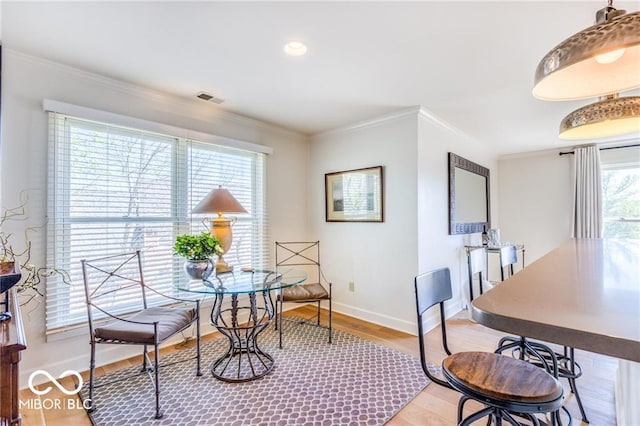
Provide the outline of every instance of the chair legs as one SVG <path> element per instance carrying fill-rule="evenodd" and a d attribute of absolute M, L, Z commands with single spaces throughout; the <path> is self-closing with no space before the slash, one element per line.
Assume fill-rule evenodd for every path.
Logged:
<path fill-rule="evenodd" d="M 502 425 L 502 419 L 513 426 L 521 426 L 521 423 L 509 412 L 499 408 L 488 406 L 473 414 L 463 419 L 464 405 L 466 402 L 473 399 L 467 396 L 462 395 L 459 400 L 458 404 L 457 421 L 457 425 L 470 425 L 474 422 L 484 417 L 487 417 L 487 426 L 494 425 Z M 538 419 L 535 415 L 528 413 L 519 414 L 517 415 L 529 420 L 532 426 L 540 426 L 540 423 Z M 555 413 L 552 413 L 552 421 L 555 426 Z"/>
<path fill-rule="evenodd" d="M 548 365 L 555 357 L 557 368 L 557 373 L 558 377 L 567 379 L 570 387 L 570 391 L 574 394 L 582 417 L 582 422 L 589 423 L 588 419 L 577 388 L 576 379 L 582 375 L 582 371 L 580 365 L 575 362 L 574 348 L 570 347 L 564 346 L 562 354 L 553 352 L 551 349 L 535 342 L 531 342 L 523 337 L 518 338 L 510 336 L 501 339 L 498 346 L 502 350 L 515 347 L 521 360 L 531 356 L 535 358 L 534 362 L 542 367 L 549 369 Z"/>
<path fill-rule="evenodd" d="M 584 423 L 589 423 L 587 416 L 580 397 L 576 383 L 576 379 L 582 375 L 582 371 L 579 365 L 575 361 L 574 347 L 565 347 L 564 348 L 564 354 L 559 357 L 560 364 L 564 367 L 561 370 L 561 377 L 566 377 L 569 383 L 571 392 L 576 396 L 576 400 Z"/>
<path fill-rule="evenodd" d="M 155 404 L 155 409 L 156 413 L 155 415 L 155 419 L 158 419 L 162 418 L 162 414 L 160 410 L 160 392 L 159 369 L 159 349 L 157 341 L 154 344 L 154 370 Z M 157 323 L 156 326 L 157 329 Z"/>
<path fill-rule="evenodd" d="M 90 359 L 89 380 L 89 408 L 86 410 L 89 412 L 93 412 L 95 409 L 94 399 L 93 397 L 94 391 L 95 369 L 95 343 L 93 338 L 90 343 L 91 347 Z"/>
<path fill-rule="evenodd" d="M 504 420 L 512 426 L 521 426 L 521 423 L 516 420 L 510 413 L 505 410 L 493 407 L 487 407 L 458 422 L 459 426 L 465 426 L 470 425 L 474 422 L 484 417 L 488 418 L 487 425 L 492 424 L 496 426 L 501 426 Z M 536 418 L 531 415 L 526 415 L 530 420 Z M 534 425 L 538 424 L 537 419 L 532 421 Z M 461 409 L 459 402 L 459 410 Z"/>
<path fill-rule="evenodd" d="M 200 346 L 201 344 L 200 327 L 199 308 L 198 311 L 198 318 L 196 322 L 196 376 L 202 376 L 201 367 L 201 350 Z"/>
<path fill-rule="evenodd" d="M 329 287 L 329 332 L 328 330 L 329 336 L 329 342 L 331 345 L 332 341 L 332 285 L 330 282 Z"/>
<path fill-rule="evenodd" d="M 146 372 L 148 368 L 147 361 L 147 345 L 144 345 L 143 350 L 142 363 L 142 367 L 141 372 Z"/>
<path fill-rule="evenodd" d="M 279 328 L 279 348 L 282 349 L 283 327 L 283 302 L 281 298 L 280 297 L 280 301 L 276 300 L 277 305 L 276 310 L 276 316 L 277 314 L 276 323 L 276 328 Z"/>
<path fill-rule="evenodd" d="M 163 414 L 160 408 L 160 355 L 159 342 L 154 342 L 153 354 L 154 358 L 153 362 L 149 359 L 148 346 L 144 344 L 143 352 L 141 373 L 148 373 L 154 387 L 155 401 L 155 419 L 161 419 Z M 94 401 L 95 377 L 96 341 L 92 339 L 90 342 L 91 347 L 89 375 L 89 394 L 88 399 L 89 401 L 87 411 L 89 413 L 95 411 L 96 407 Z M 201 350 L 200 346 L 201 342 L 199 315 L 196 322 L 196 376 L 202 376 L 201 367 Z"/>
<path fill-rule="evenodd" d="M 283 341 L 283 301 L 276 299 L 276 315 L 274 323 L 275 323 L 274 328 L 279 331 L 279 348 L 282 349 L 283 347 L 282 343 Z M 328 343 L 332 344 L 332 299 L 331 296 L 328 300 L 329 304 L 328 331 Z M 321 327 L 320 319 L 321 313 L 321 300 L 317 301 L 316 314 L 316 326 Z M 301 320 L 301 322 L 307 322 L 307 320 Z M 330 286 L 330 296 L 331 294 L 331 284 Z"/>

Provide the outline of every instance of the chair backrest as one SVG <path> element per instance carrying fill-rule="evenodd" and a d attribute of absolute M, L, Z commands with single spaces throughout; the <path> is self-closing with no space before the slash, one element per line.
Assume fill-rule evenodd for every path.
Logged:
<path fill-rule="evenodd" d="M 514 274 L 514 264 L 518 263 L 517 251 L 516 247 L 512 245 L 513 246 L 505 246 L 500 249 L 500 258 L 501 276 L 501 280 L 505 280 L 504 270 L 506 266 L 510 276 Z"/>
<path fill-rule="evenodd" d="M 309 278 L 316 275 L 317 283 L 321 283 L 320 244 L 319 240 L 312 242 L 275 242 L 276 253 L 275 251 L 276 268 L 280 268 L 290 266 L 302 267 L 302 269 L 306 269 L 310 268 L 313 270 L 309 274 Z"/>
<path fill-rule="evenodd" d="M 97 258 L 81 260 L 84 286 L 90 332 L 93 334 L 93 311 L 96 310 L 107 316 L 113 313 L 124 313 L 147 308 L 147 300 L 143 275 L 140 251 L 136 251 Z M 134 305 L 139 299 L 142 305 L 135 307 Z"/>
<path fill-rule="evenodd" d="M 416 276 L 414 282 L 416 301 L 419 345 L 423 370 L 429 379 L 443 386 L 451 387 L 446 381 L 437 377 L 429 371 L 428 365 L 426 359 L 426 347 L 424 327 L 424 315 L 430 308 L 437 304 L 439 305 L 442 336 L 442 344 L 445 351 L 449 356 L 451 353 L 447 345 L 445 316 L 444 307 L 444 301 L 452 299 L 452 291 L 450 273 L 449 268 L 441 268 Z"/>
<path fill-rule="evenodd" d="M 469 250 L 468 260 L 469 274 L 484 273 L 487 269 L 487 257 L 485 248 L 478 248 Z"/>
<path fill-rule="evenodd" d="M 473 285 L 474 279 L 477 273 L 479 285 L 480 294 L 483 294 L 483 280 L 486 279 L 485 274 L 487 270 L 487 253 L 485 247 L 472 249 L 468 253 L 468 273 L 470 300 L 473 300 Z"/>

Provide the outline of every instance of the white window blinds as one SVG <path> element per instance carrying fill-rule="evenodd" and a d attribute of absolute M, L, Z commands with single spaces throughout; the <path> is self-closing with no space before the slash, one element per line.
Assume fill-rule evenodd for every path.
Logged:
<path fill-rule="evenodd" d="M 235 265 L 265 266 L 268 262 L 266 205 L 264 182 L 265 154 L 71 117 L 63 114 L 50 112 L 49 189 L 48 208 L 47 264 L 67 270 L 73 285 L 64 284 L 56 275 L 46 280 L 46 322 L 47 334 L 81 324 L 87 320 L 80 260 L 93 258 L 140 249 L 143 254 L 143 265 L 146 283 L 165 294 L 183 296 L 175 291 L 175 282 L 183 277 L 183 260 L 173 255 L 173 244 L 177 235 L 184 233 L 198 233 L 208 229 L 207 215 L 191 215 L 191 210 L 210 190 L 220 185 L 228 189 L 249 213 L 240 215 L 233 228 L 234 242 L 224 260 Z M 132 309 L 126 301 L 114 301 L 113 310 L 122 313 Z"/>

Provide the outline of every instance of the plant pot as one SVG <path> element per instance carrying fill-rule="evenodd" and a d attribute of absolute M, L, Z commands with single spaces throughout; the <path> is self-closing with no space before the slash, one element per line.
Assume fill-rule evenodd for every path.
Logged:
<path fill-rule="evenodd" d="M 205 280 L 209 278 L 215 271 L 215 264 L 211 260 L 207 259 L 208 260 L 187 260 L 184 264 L 184 269 L 188 276 L 193 280 Z"/>

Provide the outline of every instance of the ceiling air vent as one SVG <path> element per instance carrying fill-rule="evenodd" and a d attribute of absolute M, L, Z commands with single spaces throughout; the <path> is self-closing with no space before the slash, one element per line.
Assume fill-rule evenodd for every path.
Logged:
<path fill-rule="evenodd" d="M 199 92 L 196 96 L 201 99 L 207 101 L 209 101 L 217 104 L 221 104 L 225 101 L 223 100 L 225 99 L 217 98 L 214 96 L 204 92 Z"/>

